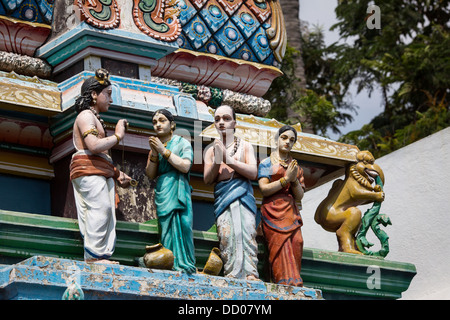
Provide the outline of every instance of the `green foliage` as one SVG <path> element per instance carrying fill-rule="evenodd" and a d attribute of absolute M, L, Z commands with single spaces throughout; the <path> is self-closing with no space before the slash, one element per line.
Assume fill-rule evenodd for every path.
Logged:
<path fill-rule="evenodd" d="M 308 121 L 316 134 L 326 135 L 326 131 L 330 129 L 339 134 L 339 127 L 352 120 L 351 114 L 357 107 L 348 102 L 345 97 L 351 84 L 357 84 L 357 91 L 368 90 L 369 94 L 381 88 L 384 104 L 384 111 L 360 129 L 342 136 L 339 141 L 356 145 L 361 149 L 370 151 L 377 157 L 381 156 L 426 136 L 450 125 L 449 118 L 450 76 L 450 40 L 449 36 L 450 6 L 447 0 L 379 0 L 375 1 L 363 0 L 353 1 L 339 1 L 335 10 L 338 21 L 332 28 L 337 29 L 344 43 L 325 46 L 323 32 L 319 27 L 302 28 L 301 41 L 301 53 L 288 45 L 285 57 L 281 66 L 284 76 L 276 78 L 265 97 L 272 103 L 272 109 L 268 116 L 287 123 L 298 122 L 288 118 L 287 108 L 291 109 Z M 381 19 L 381 30 L 369 29 L 366 24 L 367 11 L 368 5 L 374 3 L 380 7 Z M 306 84 L 302 85 L 300 79 L 295 75 L 299 54 L 303 60 Z"/>
<path fill-rule="evenodd" d="M 287 111 L 288 107 L 294 104 L 296 100 L 300 97 L 302 88 L 299 83 L 300 79 L 297 78 L 295 74 L 296 65 L 295 60 L 300 53 L 299 51 L 292 47 L 288 43 L 285 54 L 280 69 L 284 74 L 273 81 L 271 86 L 268 91 L 263 97 L 271 102 L 271 109 L 267 117 L 276 119 L 286 123 L 291 124 L 288 118 Z"/>
<path fill-rule="evenodd" d="M 348 110 L 355 111 L 355 106 L 343 101 L 348 85 L 341 86 L 341 81 L 336 80 L 339 74 L 335 70 L 339 64 L 333 57 L 334 53 L 325 47 L 323 31 L 318 28 L 302 30 L 302 53 L 288 45 L 280 68 L 284 75 L 274 80 L 269 90 L 264 97 L 271 102 L 272 108 L 267 116 L 289 124 L 297 123 L 298 119 L 289 118 L 287 111 L 288 107 L 305 120 L 315 133 L 325 136 L 328 128 L 337 133 L 341 132 L 338 127 L 353 119 L 350 113 L 343 111 Z M 295 74 L 300 53 L 304 64 L 306 85 L 302 85 L 300 79 Z"/>
<path fill-rule="evenodd" d="M 311 28 L 303 28 L 301 38 L 306 79 L 306 96 L 296 103 L 300 113 L 307 114 L 312 123 L 315 133 L 326 135 L 327 129 L 331 129 L 334 133 L 341 133 L 338 127 L 353 120 L 352 116 L 349 112 L 357 111 L 355 106 L 344 99 L 351 82 L 346 73 L 340 71 L 342 66 L 340 59 L 335 58 L 339 48 L 336 44 L 326 48 L 323 31 L 318 25 Z M 314 106 L 311 104 L 316 100 L 320 105 Z"/>
<path fill-rule="evenodd" d="M 379 149 L 378 144 L 383 141 L 383 137 L 375 130 L 372 124 L 365 124 L 362 128 L 358 130 L 352 131 L 345 135 L 340 138 L 339 141 L 344 143 L 353 145 L 357 145 L 360 150 L 370 150 L 376 159 L 379 155 Z"/>
<path fill-rule="evenodd" d="M 384 111 L 361 129 L 344 135 L 339 141 L 355 143 L 361 149 L 368 149 L 376 156 L 383 155 L 424 137 L 450 125 L 449 121 L 450 65 L 450 41 L 449 34 L 450 6 L 447 0 L 407 0 L 400 2 L 393 0 L 376 0 L 381 12 L 381 30 L 367 29 L 364 19 L 368 5 L 374 1 L 363 1 L 340 1 L 336 9 L 336 13 L 339 21 L 333 28 L 337 28 L 343 39 L 353 39 L 354 44 L 340 46 L 336 52 L 339 58 L 344 62 L 342 67 L 358 85 L 358 90 L 367 89 L 371 91 L 377 87 L 381 88 L 384 98 Z"/>
<path fill-rule="evenodd" d="M 308 89 L 304 92 L 306 93 L 298 99 L 295 104 L 295 110 L 299 110 L 299 114 L 305 118 L 310 120 L 312 127 L 314 132 L 322 135 L 326 135 L 326 132 L 329 127 L 332 126 L 337 129 L 336 124 L 336 120 L 338 116 L 338 113 L 334 105 L 324 96 L 320 96 L 315 92 Z"/>
<path fill-rule="evenodd" d="M 366 124 L 361 129 L 350 132 L 339 139 L 340 142 L 356 145 L 362 150 L 370 150 L 376 158 L 380 157 L 443 129 L 450 126 L 450 111 L 448 106 L 445 102 L 445 97 L 438 102 L 436 96 L 432 97 L 428 92 L 425 92 L 428 98 L 428 110 L 422 113 L 417 111 L 416 114 L 417 120 L 398 129 L 396 129 L 394 135 L 387 135 L 383 136 L 381 132 L 375 129 L 373 123 Z"/>

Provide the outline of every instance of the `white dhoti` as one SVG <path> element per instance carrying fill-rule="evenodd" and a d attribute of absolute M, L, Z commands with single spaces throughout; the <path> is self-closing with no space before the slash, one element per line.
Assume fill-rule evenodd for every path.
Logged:
<path fill-rule="evenodd" d="M 250 276 L 258 278 L 257 263 L 257 244 L 255 238 L 256 234 L 255 221 L 255 215 L 237 200 L 236 200 L 217 218 L 216 223 L 220 244 L 221 256 L 224 261 L 224 275 L 228 277 L 243 278 Z"/>
<path fill-rule="evenodd" d="M 102 176 L 93 175 L 89 176 L 83 176 L 72 180 L 77 211 L 78 216 L 79 228 L 84 241 L 84 260 L 97 259 L 108 259 L 113 254 L 116 240 L 116 233 L 115 228 L 116 224 L 115 209 L 115 184 L 113 178 L 106 178 Z"/>

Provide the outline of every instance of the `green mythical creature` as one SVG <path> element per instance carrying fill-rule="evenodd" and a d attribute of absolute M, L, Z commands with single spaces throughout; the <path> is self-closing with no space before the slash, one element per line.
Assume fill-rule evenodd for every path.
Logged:
<path fill-rule="evenodd" d="M 356 243 L 358 248 L 363 254 L 368 255 L 386 257 L 389 252 L 389 245 L 388 241 L 389 237 L 379 226 L 381 224 L 385 227 L 392 224 L 390 218 L 385 214 L 380 214 L 381 202 L 374 202 L 373 206 L 365 212 L 363 217 L 361 226 L 359 231 L 356 237 Z M 374 245 L 368 241 L 366 237 L 367 232 L 370 227 L 381 242 L 381 249 L 377 252 L 373 252 L 366 249 Z M 378 175 L 376 178 L 376 183 L 383 189 L 383 184 L 381 179 Z"/>

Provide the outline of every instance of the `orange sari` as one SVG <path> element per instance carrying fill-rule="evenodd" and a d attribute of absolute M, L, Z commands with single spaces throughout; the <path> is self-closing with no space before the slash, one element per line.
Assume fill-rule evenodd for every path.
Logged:
<path fill-rule="evenodd" d="M 293 195 L 290 190 L 290 184 L 271 196 L 263 198 L 261 209 L 262 221 L 262 227 L 267 244 L 269 253 L 269 262 L 274 283 L 296 286 L 303 286 L 303 281 L 300 275 L 302 254 L 303 250 L 303 239 L 301 229 L 302 223 L 302 219 Z M 271 182 L 276 181 L 285 176 L 286 169 L 279 164 L 272 165 L 269 157 L 261 162 L 258 179 L 262 177 L 268 177 Z M 303 170 L 299 167 L 297 178 L 304 188 Z M 260 174 L 265 170 L 268 174 Z"/>

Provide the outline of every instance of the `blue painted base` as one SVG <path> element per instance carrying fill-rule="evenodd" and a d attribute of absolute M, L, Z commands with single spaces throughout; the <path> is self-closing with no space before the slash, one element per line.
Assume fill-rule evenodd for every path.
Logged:
<path fill-rule="evenodd" d="M 35 256 L 16 264 L 0 267 L 0 300 L 60 300 L 71 281 L 75 281 L 83 291 L 84 300 L 169 299 L 204 300 L 312 300 L 323 299 L 320 290 L 279 285 L 257 281 L 250 281 L 198 274 L 189 275 L 185 273 L 126 266 L 122 265 L 90 264 L 80 261 L 41 256 Z"/>

